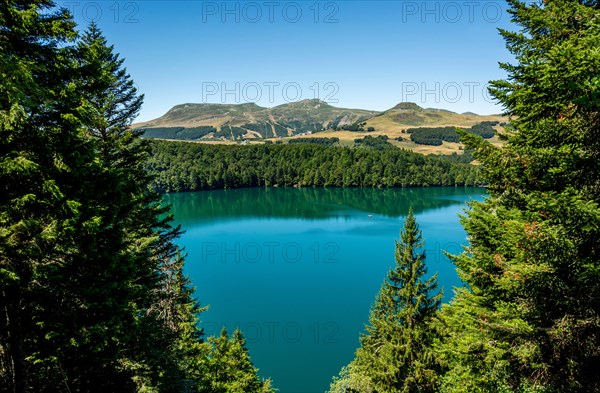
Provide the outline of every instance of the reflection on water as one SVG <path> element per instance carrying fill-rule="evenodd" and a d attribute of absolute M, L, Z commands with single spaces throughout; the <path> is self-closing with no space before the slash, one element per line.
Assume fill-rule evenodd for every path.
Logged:
<path fill-rule="evenodd" d="M 350 217 L 358 211 L 378 214 L 389 217 L 400 217 L 406 215 L 410 206 L 416 214 L 424 211 L 462 203 L 470 197 L 479 197 L 484 190 L 480 188 L 467 188 L 434 187 L 428 188 L 377 189 L 367 188 L 264 188 L 240 189 L 168 194 L 164 198 L 167 203 L 173 205 L 173 211 L 180 224 L 185 224 L 187 219 L 194 222 L 254 217 L 320 219 L 332 217 Z"/>

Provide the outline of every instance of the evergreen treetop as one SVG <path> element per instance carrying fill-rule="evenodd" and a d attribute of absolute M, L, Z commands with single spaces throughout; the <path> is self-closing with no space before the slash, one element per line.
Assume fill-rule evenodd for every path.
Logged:
<path fill-rule="evenodd" d="M 332 384 L 331 392 L 408 392 L 434 392 L 438 384 L 438 374 L 441 369 L 439 360 L 433 350 L 433 344 L 438 335 L 434 322 L 441 301 L 442 293 L 435 293 L 437 286 L 437 274 L 426 279 L 425 253 L 422 249 L 424 245 L 421 232 L 411 209 L 408 214 L 400 238 L 395 244 L 395 265 L 389 271 L 372 308 L 365 334 L 360 337 L 361 347 L 357 350 L 355 359 L 346 369 L 342 370 L 341 377 Z"/>
<path fill-rule="evenodd" d="M 511 118 L 512 130 L 505 135 L 506 146 L 495 147 L 480 139 L 463 134 L 464 141 L 474 149 L 489 184 L 490 197 L 484 202 L 473 202 L 463 224 L 469 236 L 470 245 L 463 254 L 454 257 L 460 276 L 467 284 L 443 312 L 450 333 L 445 350 L 451 357 L 452 368 L 444 377 L 443 392 L 490 391 L 600 392 L 600 380 L 596 370 L 600 360 L 600 272 L 598 265 L 600 245 L 599 173 L 600 135 L 600 51 L 600 7 L 597 1 L 571 0 L 548 0 L 540 2 L 509 0 L 510 12 L 520 31 L 500 31 L 517 64 L 501 63 L 508 79 L 492 82 L 491 92 L 504 106 Z"/>

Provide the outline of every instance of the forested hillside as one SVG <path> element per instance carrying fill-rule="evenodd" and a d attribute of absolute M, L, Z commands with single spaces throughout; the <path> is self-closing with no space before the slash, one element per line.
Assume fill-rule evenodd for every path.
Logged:
<path fill-rule="evenodd" d="M 151 143 L 152 150 L 148 168 L 154 179 L 153 185 L 159 192 L 172 192 L 226 188 L 277 186 L 358 187 L 458 186 L 480 184 L 478 167 L 429 157 L 395 148 L 386 149 L 330 147 L 310 144 L 270 145 L 250 145 L 246 146 L 197 144 L 181 142 L 166 142 L 156 141 Z"/>

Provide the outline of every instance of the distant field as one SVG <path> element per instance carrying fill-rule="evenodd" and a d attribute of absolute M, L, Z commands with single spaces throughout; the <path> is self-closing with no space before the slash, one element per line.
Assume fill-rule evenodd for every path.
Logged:
<path fill-rule="evenodd" d="M 405 127 L 399 130 L 363 132 L 337 131 L 329 130 L 305 136 L 301 138 L 327 138 L 336 137 L 340 139 L 339 144 L 343 146 L 353 146 L 355 139 L 363 138 L 366 136 L 371 136 L 388 135 L 390 143 L 397 147 L 406 149 L 423 154 L 444 154 L 449 155 L 453 153 L 462 154 L 463 152 L 461 143 L 443 142 L 441 146 L 437 146 L 423 145 L 415 143 L 410 140 L 410 135 L 403 130 L 410 127 Z M 285 143 L 289 140 L 299 138 L 298 136 L 292 137 L 267 139 L 274 142 L 279 140 Z M 497 135 L 487 140 L 493 144 L 497 145 L 502 144 Z M 489 121 L 505 121 L 501 116 L 493 117 L 491 115 Z M 437 125 L 427 125 L 432 127 L 441 126 L 448 126 L 448 124 Z M 400 142 L 394 139 L 401 136 L 404 140 Z M 469 127 L 474 124 L 466 124 L 465 127 Z M 501 131 L 503 127 L 494 127 Z"/>
<path fill-rule="evenodd" d="M 444 141 L 441 146 L 420 145 L 409 140 L 410 135 L 402 131 L 397 131 L 387 132 L 383 131 L 363 132 L 337 131 L 328 130 L 310 135 L 277 138 L 273 138 L 262 140 L 248 140 L 246 144 L 261 144 L 266 142 L 277 143 L 288 143 L 289 140 L 303 138 L 330 138 L 335 137 L 340 139 L 339 144 L 343 146 L 354 146 L 354 140 L 368 136 L 388 135 L 390 143 L 399 148 L 407 149 L 422 154 L 440 154 L 451 155 L 452 153 L 463 154 L 462 144 L 449 142 Z M 211 144 L 226 145 L 233 145 L 240 144 L 240 142 L 225 140 L 193 140 L 184 142 Z M 502 143 L 496 135 L 494 137 L 487 140 L 496 146 Z M 404 141 L 398 141 L 394 139 L 399 136 L 403 137 Z M 497 129 L 502 130 L 502 127 L 496 127 Z M 180 139 L 176 141 L 182 142 Z M 163 139 L 174 141 L 170 139 Z"/>

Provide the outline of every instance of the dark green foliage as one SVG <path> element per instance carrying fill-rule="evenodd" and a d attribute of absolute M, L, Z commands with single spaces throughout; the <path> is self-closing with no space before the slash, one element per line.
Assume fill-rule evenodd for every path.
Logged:
<path fill-rule="evenodd" d="M 372 148 L 378 150 L 395 149 L 394 145 L 387 141 L 390 139 L 385 135 L 380 135 L 376 137 L 368 136 L 361 139 L 355 139 L 354 141 L 356 146 Z"/>
<path fill-rule="evenodd" d="M 462 154 L 458 154 L 455 152 L 449 155 L 444 154 L 432 155 L 428 155 L 431 157 L 436 157 L 440 159 L 454 162 L 465 163 L 470 163 L 475 160 L 472 149 L 467 148 Z"/>
<path fill-rule="evenodd" d="M 129 385 L 136 389 L 158 389 L 164 391 L 188 377 L 188 370 L 181 365 L 181 354 L 172 344 L 185 339 L 179 335 L 199 310 L 192 299 L 188 284 L 181 272 L 184 264 L 173 241 L 179 230 L 169 226 L 170 217 L 162 218 L 168 210 L 160 206 L 160 196 L 148 189 L 149 177 L 143 165 L 147 157 L 147 145 L 138 138 L 139 131 L 130 130 L 129 126 L 140 109 L 143 97 L 139 96 L 119 57 L 93 24 L 84 34 L 77 47 L 77 57 L 81 68 L 80 95 L 86 101 L 84 124 L 100 153 L 96 161 L 103 170 L 103 177 L 78 191 L 90 199 L 81 208 L 91 210 L 87 215 L 94 218 L 98 225 L 81 231 L 79 245 L 83 252 L 68 270 L 73 287 L 68 290 L 86 308 L 73 310 L 70 316 L 62 306 L 63 317 L 73 325 L 77 321 L 90 330 L 104 333 L 91 338 L 79 331 L 71 331 L 64 327 L 56 337 L 64 336 L 63 342 L 57 341 L 56 351 L 62 359 L 63 377 L 71 389 L 87 391 L 122 389 Z M 98 380 L 90 378 L 78 382 L 77 377 L 102 369 L 122 375 L 120 380 L 109 374 Z M 191 352 L 201 334 L 196 331 L 194 339 L 185 343 Z"/>
<path fill-rule="evenodd" d="M 222 125 L 219 132 L 214 133 L 214 137 L 223 137 L 233 140 L 240 139 L 248 132 L 246 129 L 239 127 L 227 125 Z"/>
<path fill-rule="evenodd" d="M 412 128 L 405 131 L 411 135 L 411 140 L 418 144 L 437 146 L 442 145 L 443 141 L 452 142 L 460 142 L 460 137 L 455 127 L 440 127 L 436 128 Z M 495 129 L 491 127 L 499 122 L 482 122 L 466 130 L 468 132 L 482 137 L 488 139 L 493 137 L 496 133 Z"/>
<path fill-rule="evenodd" d="M 273 132 L 272 124 L 270 123 L 258 123 L 254 124 L 245 124 L 240 127 L 257 132 L 265 138 L 270 138 L 275 136 Z M 223 128 L 222 127 L 221 132 L 223 132 Z M 228 136 L 226 135 L 221 135 L 224 136 Z M 287 131 L 286 134 L 284 135 L 287 135 Z"/>
<path fill-rule="evenodd" d="M 481 123 L 473 126 L 469 129 L 467 131 L 480 136 L 486 139 L 492 138 L 496 133 L 496 131 L 493 127 L 495 124 L 496 126 L 498 122 L 483 122 Z"/>
<path fill-rule="evenodd" d="M 412 141 L 418 144 L 437 146 L 442 145 L 443 141 L 452 142 L 459 142 L 460 138 L 455 127 L 441 127 L 437 128 L 421 128 L 407 129 L 406 132 L 409 133 Z"/>
<path fill-rule="evenodd" d="M 444 318 L 450 328 L 444 352 L 450 355 L 451 369 L 444 377 L 444 392 L 492 391 L 537 392 L 600 392 L 600 254 L 600 57 L 600 4 L 596 1 L 558 0 L 538 2 L 510 1 L 510 14 L 522 30 L 515 32 L 501 31 L 518 64 L 501 64 L 509 79 L 493 82 L 491 92 L 504 106 L 511 119 L 505 147 L 496 147 L 476 136 L 463 133 L 464 142 L 474 150 L 489 182 L 490 199 L 482 203 L 472 203 L 468 216 L 463 219 L 471 244 L 463 254 L 453 258 L 467 287 L 459 290 L 455 299 L 444 311 Z"/>
<path fill-rule="evenodd" d="M 54 285 L 61 277 L 56 272 L 64 264 L 69 264 L 71 252 L 75 244 L 76 228 L 87 218 L 81 217 L 77 191 L 72 189 L 74 183 L 85 182 L 86 176 L 98 174 L 98 168 L 88 161 L 94 154 L 93 147 L 77 136 L 79 124 L 75 118 L 79 100 L 73 93 L 72 66 L 67 59 L 69 45 L 75 35 L 74 24 L 65 12 L 52 10 L 50 1 L 19 1 L 2 1 L 0 8 L 0 139 L 0 390 L 22 392 L 33 389 L 45 379 L 50 386 L 61 376 L 55 376 L 57 360 L 53 357 L 45 335 L 61 324 L 61 313 L 49 319 L 47 307 L 55 307 Z M 74 173 L 68 168 L 77 168 Z"/>
<path fill-rule="evenodd" d="M 21 151 L 37 173 L 42 189 L 26 180 L 31 170 L 19 173 L 4 165 L 2 174 L 11 174 L 2 182 L 9 200 L 0 204 L 3 218 L 0 246 L 2 305 L 2 322 L 4 335 L 0 338 L 2 388 L 13 391 L 134 391 L 144 389 L 166 390 L 185 375 L 178 354 L 171 350 L 174 342 L 179 340 L 176 329 L 169 326 L 180 323 L 166 316 L 164 306 L 170 303 L 170 310 L 179 310 L 185 306 L 169 296 L 167 288 L 179 285 L 168 277 L 176 277 L 182 266 L 170 263 L 177 251 L 171 240 L 179 232 L 170 226 L 159 203 L 161 197 L 147 188 L 149 177 L 143 165 L 147 155 L 146 149 L 129 126 L 139 110 L 142 100 L 118 58 L 95 27 L 91 26 L 74 48 L 64 42 L 60 49 L 49 49 L 44 56 L 57 55 L 53 70 L 31 79 L 44 81 L 54 74 L 58 87 L 39 86 L 29 96 L 43 100 L 48 111 L 43 117 L 23 116 L 18 127 L 6 129 L 4 160 Z M 22 97 L 14 96 L 15 104 L 28 104 Z M 20 133 L 28 133 L 28 140 L 17 141 Z M 15 202 L 24 198 L 25 204 Z"/>
<path fill-rule="evenodd" d="M 411 209 L 406 219 L 400 242 L 396 242 L 395 265 L 389 272 L 372 308 L 365 334 L 361 336 L 361 347 L 357 350 L 355 358 L 338 379 L 331 386 L 331 393 L 352 391 L 357 392 L 436 392 L 442 370 L 440 356 L 433 350 L 434 341 L 440 337 L 434 324 L 442 295 L 434 293 L 437 288 L 437 275 L 426 279 L 425 254 L 422 250 L 424 246 L 421 233 Z"/>
<path fill-rule="evenodd" d="M 149 146 L 139 138 L 140 131 L 129 128 L 143 101 L 122 63 L 94 24 L 73 44 L 74 24 L 66 12 L 55 12 L 50 1 L 4 1 L 0 6 L 0 74 L 8 76 L 0 86 L 0 244 L 0 392 L 87 392 L 182 391 L 188 386 L 205 387 L 207 347 L 197 326 L 199 309 L 183 271 L 183 259 L 173 241 L 180 231 L 171 226 L 167 208 L 161 207 L 161 196 L 148 188 L 151 178 L 145 167 Z M 230 370 L 240 381 L 257 377 L 254 369 Z"/>
<path fill-rule="evenodd" d="M 312 132 L 317 132 L 323 130 L 323 124 L 319 122 L 313 121 L 286 120 L 288 121 L 281 122 L 282 125 L 293 130 L 293 134 L 296 135 L 301 133 Z M 279 136 L 283 136 L 287 135 L 287 129 L 279 126 L 283 128 L 276 130 Z"/>
<path fill-rule="evenodd" d="M 274 124 L 275 132 L 276 132 L 278 136 L 287 136 L 288 134 L 288 129 L 285 127 L 279 124 Z M 322 125 L 320 123 L 316 123 L 314 128 L 315 128 L 314 132 L 321 130 Z"/>
<path fill-rule="evenodd" d="M 173 139 L 179 139 L 176 134 L 184 130 L 184 127 L 157 127 L 155 128 L 142 128 L 138 129 L 142 136 L 148 138 Z"/>
<path fill-rule="evenodd" d="M 505 124 L 507 123 L 496 121 L 483 121 L 476 125 L 477 126 L 486 126 L 493 127 L 498 125 L 503 126 L 507 125 Z"/>
<path fill-rule="evenodd" d="M 147 169 L 155 176 L 154 188 L 162 192 L 174 192 L 211 189 L 268 186 L 369 187 L 435 186 L 478 185 L 478 168 L 470 165 L 452 163 L 397 149 L 387 149 L 380 151 L 373 149 L 356 149 L 303 144 L 230 146 L 157 141 L 151 143 L 152 151 Z"/>
<path fill-rule="evenodd" d="M 442 145 L 444 140 L 447 139 L 454 139 L 454 137 L 450 137 L 442 139 L 440 137 L 428 135 L 428 134 L 424 135 L 419 133 L 420 134 L 415 135 L 411 135 L 411 141 L 412 141 L 418 144 L 425 145 L 436 146 L 440 146 Z M 454 141 L 455 140 L 446 140 L 449 142 L 458 142 L 458 140 Z"/>
<path fill-rule="evenodd" d="M 204 391 L 212 393 L 272 393 L 273 391 L 270 385 L 270 380 L 263 381 L 258 377 L 257 370 L 253 365 L 251 361 L 246 347 L 245 340 L 239 330 L 236 329 L 232 337 L 228 337 L 227 331 L 223 329 L 219 337 L 213 337 L 209 338 L 209 343 L 211 348 L 206 360 L 206 372 L 208 379 Z"/>
<path fill-rule="evenodd" d="M 217 131 L 213 126 L 200 126 L 198 127 L 193 127 L 189 128 L 185 127 L 161 127 L 143 128 L 139 129 L 143 137 L 148 138 L 183 140 L 190 140 L 199 139 L 211 133 L 216 133 Z"/>
<path fill-rule="evenodd" d="M 339 142 L 339 138 L 335 137 L 331 137 L 333 138 L 298 138 L 290 139 L 288 143 L 291 144 L 314 144 L 326 146 L 331 146 Z"/>
<path fill-rule="evenodd" d="M 279 136 L 279 137 L 288 135 L 288 129 L 280 124 L 271 122 L 266 122 L 264 123 L 251 123 L 245 124 L 239 127 L 222 126 L 221 130 L 222 131 L 215 136 L 223 136 L 229 139 L 233 139 L 244 134 L 249 130 L 259 133 L 261 137 L 266 138 L 271 138 Z M 233 135 L 230 134 L 229 131 L 225 132 L 226 128 L 227 130 L 231 129 L 233 131 Z M 291 126 L 292 129 L 294 126 Z M 242 133 L 242 129 L 244 132 Z"/>
<path fill-rule="evenodd" d="M 342 130 L 344 130 L 356 132 L 365 132 L 364 127 L 366 124 L 366 122 L 359 122 L 351 124 L 340 126 L 336 125 L 330 128 L 337 131 Z M 374 132 L 374 129 L 369 130 Z"/>

